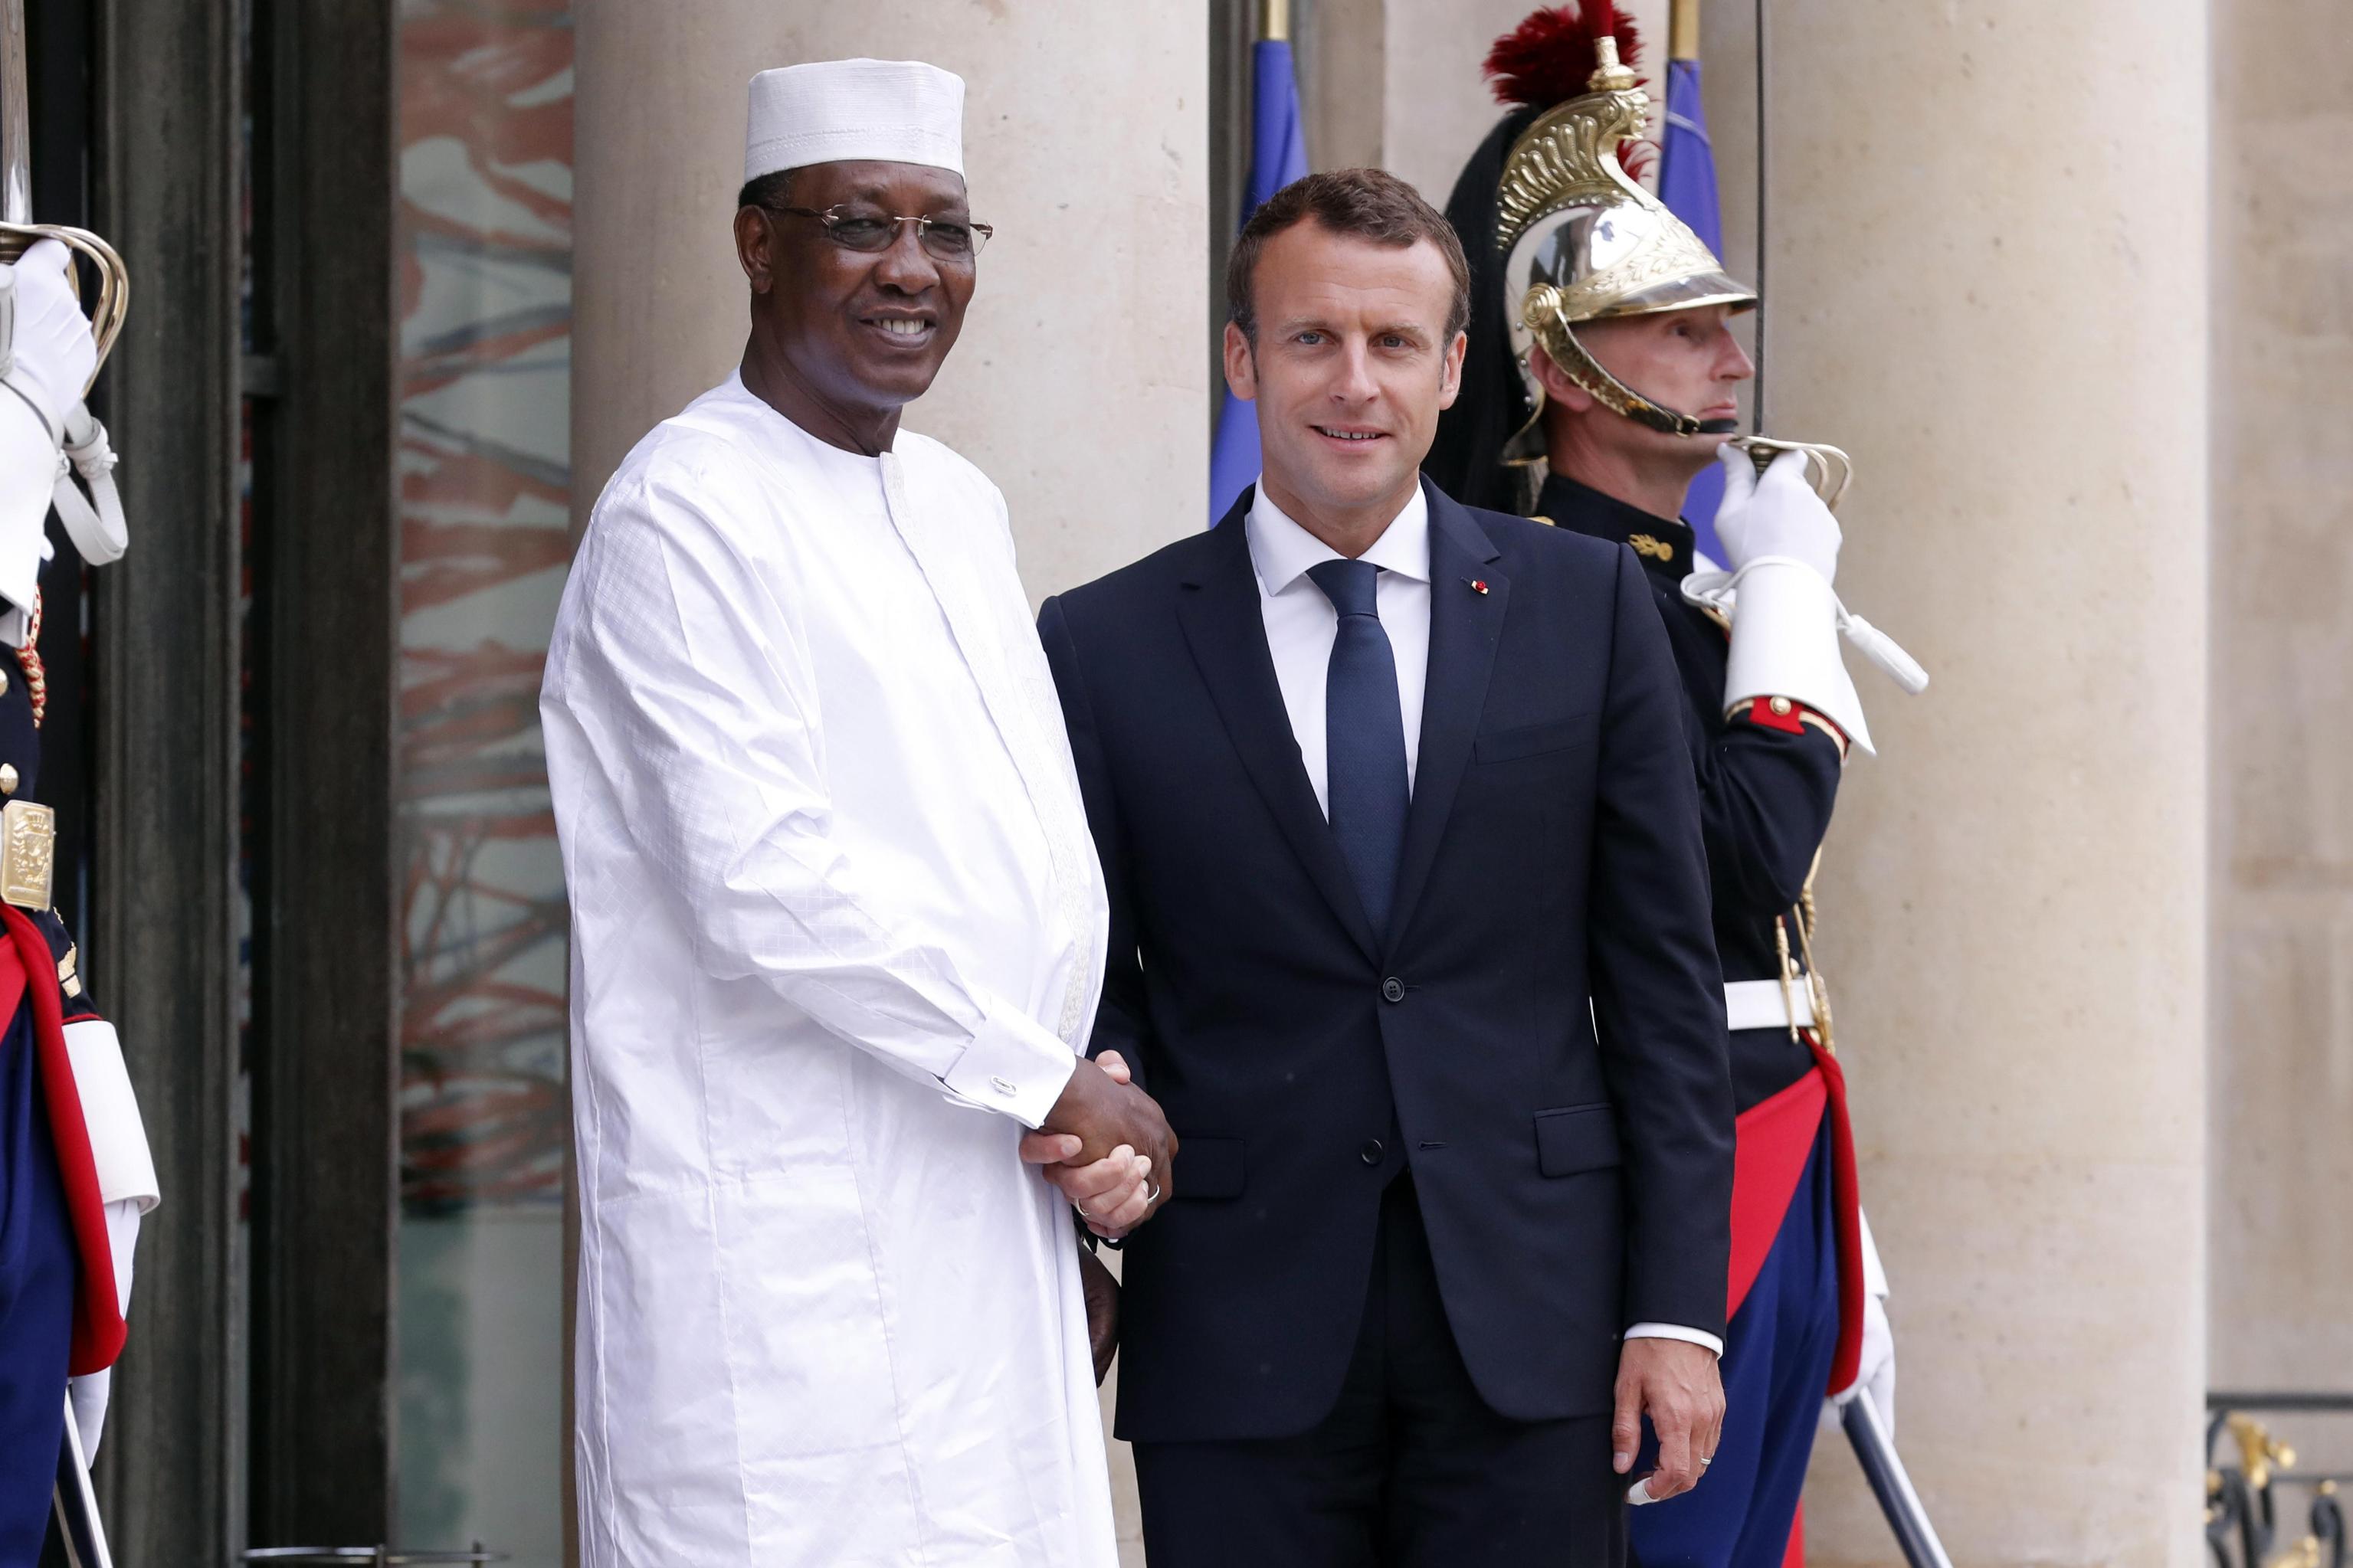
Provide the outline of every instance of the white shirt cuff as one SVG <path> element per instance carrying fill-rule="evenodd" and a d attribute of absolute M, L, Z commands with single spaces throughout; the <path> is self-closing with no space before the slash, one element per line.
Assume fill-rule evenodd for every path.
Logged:
<path fill-rule="evenodd" d="M 1064 1089 L 1080 1058 L 1068 1045 L 1020 1010 L 993 996 L 984 998 L 986 1012 L 980 1029 L 941 1080 L 952 1095 L 975 1107 L 1003 1113 L 1033 1129 L 1039 1127 Z"/>
<path fill-rule="evenodd" d="M 1631 1325 L 1623 1335 L 1623 1339 L 1658 1338 L 1680 1341 L 1701 1346 L 1721 1358 L 1724 1352 L 1724 1341 L 1716 1335 L 1683 1326 L 1643 1321 Z"/>

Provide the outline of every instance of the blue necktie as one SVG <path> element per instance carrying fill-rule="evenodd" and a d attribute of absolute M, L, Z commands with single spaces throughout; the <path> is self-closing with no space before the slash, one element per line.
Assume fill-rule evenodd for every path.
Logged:
<path fill-rule="evenodd" d="M 1377 587 L 1380 568 L 1363 560 L 1333 560 L 1310 567 L 1308 574 L 1331 601 L 1339 617 L 1328 669 L 1326 697 L 1327 816 L 1377 935 L 1386 935 L 1400 859 L 1409 798 L 1400 700 L 1393 650 L 1377 614 Z"/>

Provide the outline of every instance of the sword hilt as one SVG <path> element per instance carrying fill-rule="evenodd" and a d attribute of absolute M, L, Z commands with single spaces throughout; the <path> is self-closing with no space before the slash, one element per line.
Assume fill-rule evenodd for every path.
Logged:
<path fill-rule="evenodd" d="M 86 395 L 117 339 L 127 315 L 130 289 L 127 269 L 117 252 L 103 239 L 90 231 L 68 226 L 0 221 L 0 263 L 14 264 L 33 244 L 43 238 L 54 238 L 90 264 L 100 279 L 97 298 L 90 312 L 97 353 L 90 378 L 80 391 Z M 79 301 L 82 296 L 79 272 L 69 266 L 67 279 Z"/>
<path fill-rule="evenodd" d="M 1803 454 L 1809 482 L 1829 509 L 1835 510 L 1852 479 L 1852 461 L 1845 451 L 1826 444 L 1778 440 L 1759 436 L 1735 438 L 1727 444 L 1744 451 L 1751 459 L 1760 479 L 1777 458 L 1792 450 Z"/>

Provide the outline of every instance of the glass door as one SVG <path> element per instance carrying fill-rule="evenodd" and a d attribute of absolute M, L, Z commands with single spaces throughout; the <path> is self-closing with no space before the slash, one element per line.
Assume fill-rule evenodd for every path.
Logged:
<path fill-rule="evenodd" d="M 517 0 L 495 8 L 449 0 L 405 0 L 398 9 L 398 672 L 394 845 L 398 906 L 399 1211 L 395 1300 L 397 1352 L 396 1540 L 416 1549 L 487 1543 L 523 1568 L 556 1568 L 563 1552 L 564 1425 L 566 910 L 535 708 L 542 666 L 569 553 L 569 370 L 573 38 L 567 4 Z"/>

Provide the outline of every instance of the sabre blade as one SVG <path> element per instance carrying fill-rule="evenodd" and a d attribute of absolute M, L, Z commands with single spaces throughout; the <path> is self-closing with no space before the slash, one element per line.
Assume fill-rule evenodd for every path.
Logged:
<path fill-rule="evenodd" d="M 69 1390 L 66 1396 L 66 1413 L 57 1482 L 53 1500 L 61 1537 L 73 1568 L 114 1568 L 106 1539 Z"/>
<path fill-rule="evenodd" d="M 28 87 L 28 56 L 23 0 L 0 0 L 0 223 L 23 226 L 32 224 L 31 175 Z"/>
<path fill-rule="evenodd" d="M 1950 1562 L 1868 1394 L 1850 1398 L 1841 1410 L 1841 1424 L 1860 1464 L 1911 1568 L 1953 1568 Z"/>

